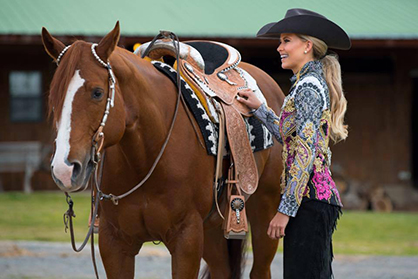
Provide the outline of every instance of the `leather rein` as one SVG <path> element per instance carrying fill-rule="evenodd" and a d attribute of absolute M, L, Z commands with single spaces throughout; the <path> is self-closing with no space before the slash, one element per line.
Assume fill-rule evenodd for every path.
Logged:
<path fill-rule="evenodd" d="M 93 175 L 83 188 L 85 190 L 90 182 L 94 185 L 91 188 L 91 223 L 87 234 L 83 242 L 79 248 L 76 247 L 72 218 L 76 216 L 73 209 L 74 203 L 69 194 L 65 192 L 67 202 L 69 209 L 65 212 L 63 217 L 65 226 L 65 230 L 70 229 L 72 247 L 75 252 L 81 252 L 84 248 L 91 237 L 91 252 L 96 278 L 99 279 L 94 252 L 94 224 L 98 215 L 99 200 L 111 200 L 116 207 L 120 199 L 124 198 L 137 190 L 149 179 L 159 162 L 164 152 L 172 133 L 176 119 L 178 114 L 179 104 L 182 97 L 181 90 L 181 69 L 177 63 L 177 82 L 178 94 L 174 113 L 168 133 L 159 153 L 147 174 L 138 184 L 128 191 L 120 195 L 106 194 L 101 191 L 101 181 L 105 156 L 105 151 L 101 154 L 104 144 L 105 135 L 103 131 L 107 121 L 110 110 L 114 105 L 116 79 L 109 61 L 106 63 L 98 56 L 95 50 L 97 44 L 92 44 L 91 49 L 93 55 L 99 63 L 108 70 L 109 78 L 109 91 L 105 111 L 100 125 L 92 139 L 92 145 L 91 160 L 93 163 Z M 142 57 L 146 56 L 157 39 L 164 38 L 171 38 L 176 52 L 176 59 L 179 61 L 180 44 L 177 35 L 169 31 L 161 31 L 152 41 L 144 53 Z M 57 67 L 62 57 L 72 45 L 67 45 L 60 53 L 56 60 Z"/>

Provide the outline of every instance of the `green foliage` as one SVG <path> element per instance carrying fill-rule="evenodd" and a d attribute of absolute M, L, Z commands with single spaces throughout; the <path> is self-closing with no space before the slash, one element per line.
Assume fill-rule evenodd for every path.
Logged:
<path fill-rule="evenodd" d="M 369 212 L 345 211 L 338 223 L 333 242 L 335 254 L 393 255 L 418 255 L 418 214 L 398 212 L 388 214 Z M 49 241 L 62 241 L 67 242 L 70 238 L 69 233 L 64 233 L 63 214 L 68 209 L 64 194 L 60 192 L 37 192 L 28 196 L 22 193 L 8 193 L 0 194 L 0 240 L 26 240 Z M 88 229 L 88 217 L 90 206 L 90 198 L 88 192 L 72 194 L 76 216 L 75 223 L 76 240 L 80 243 L 83 239 Z"/>

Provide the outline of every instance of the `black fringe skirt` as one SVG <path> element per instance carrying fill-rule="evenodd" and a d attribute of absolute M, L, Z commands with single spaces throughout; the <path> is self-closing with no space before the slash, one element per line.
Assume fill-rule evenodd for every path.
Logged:
<path fill-rule="evenodd" d="M 337 220 L 342 212 L 340 207 L 313 200 L 303 201 L 295 218 L 291 217 L 285 231 L 284 244 L 284 279 L 328 279 L 333 278 L 332 267 L 333 254 L 332 241 L 332 235 L 336 226 Z"/>

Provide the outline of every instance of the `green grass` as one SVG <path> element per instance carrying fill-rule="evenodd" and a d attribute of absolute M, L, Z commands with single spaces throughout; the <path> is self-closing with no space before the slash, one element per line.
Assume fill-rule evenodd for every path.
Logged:
<path fill-rule="evenodd" d="M 334 234 L 334 249 L 336 254 L 369 254 L 392 255 L 418 255 L 418 213 L 403 213 L 399 212 L 389 213 L 382 213 L 346 211 L 339 221 L 337 230 Z"/>
<path fill-rule="evenodd" d="M 67 211 L 68 206 L 65 200 L 65 194 L 61 192 L 36 192 L 28 196 L 22 193 L 10 193 L 0 194 L 0 240 L 26 240 L 49 241 L 69 241 L 70 237 L 69 233 L 64 233 L 63 213 Z M 90 204 L 90 198 L 88 193 L 72 194 L 74 205 L 74 209 L 76 216 L 74 220 L 75 233 L 76 241 L 80 242 L 84 240 L 85 235 L 88 230 L 88 219 Z"/>
<path fill-rule="evenodd" d="M 338 223 L 338 228 L 334 235 L 334 254 L 394 255 L 418 255 L 418 214 L 398 212 L 388 214 L 368 212 L 345 211 Z M 19 193 L 6 193 L 0 194 L 0 240 L 70 241 L 69 233 L 65 233 L 62 215 L 68 209 L 64 194 L 60 192 L 37 192 L 30 195 Z M 86 234 L 90 202 L 89 193 L 72 194 L 75 205 L 74 209 L 76 214 L 75 223 L 76 241 L 81 242 Z"/>

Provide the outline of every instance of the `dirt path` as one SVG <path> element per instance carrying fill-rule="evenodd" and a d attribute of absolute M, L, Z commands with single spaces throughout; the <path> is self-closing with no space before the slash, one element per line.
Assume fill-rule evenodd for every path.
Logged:
<path fill-rule="evenodd" d="M 34 278 L 45 279 L 59 278 L 66 279 L 80 279 L 95 278 L 90 256 L 90 251 L 88 247 L 81 253 L 74 253 L 68 243 L 33 242 L 15 241 L 1 241 L 0 246 L 0 279 L 30 279 Z M 347 256 L 337 255 L 333 266 L 336 279 L 418 279 L 418 257 L 370 256 Z M 136 279 L 171 279 L 170 255 L 163 245 L 157 246 L 145 246 L 136 259 Z M 277 254 L 271 267 L 273 279 L 282 279 L 282 256 Z M 243 278 L 249 278 L 249 270 L 252 263 L 252 256 L 249 256 L 246 262 L 246 266 Z M 105 278 L 103 267 L 98 256 L 100 274 L 101 278 Z"/>

